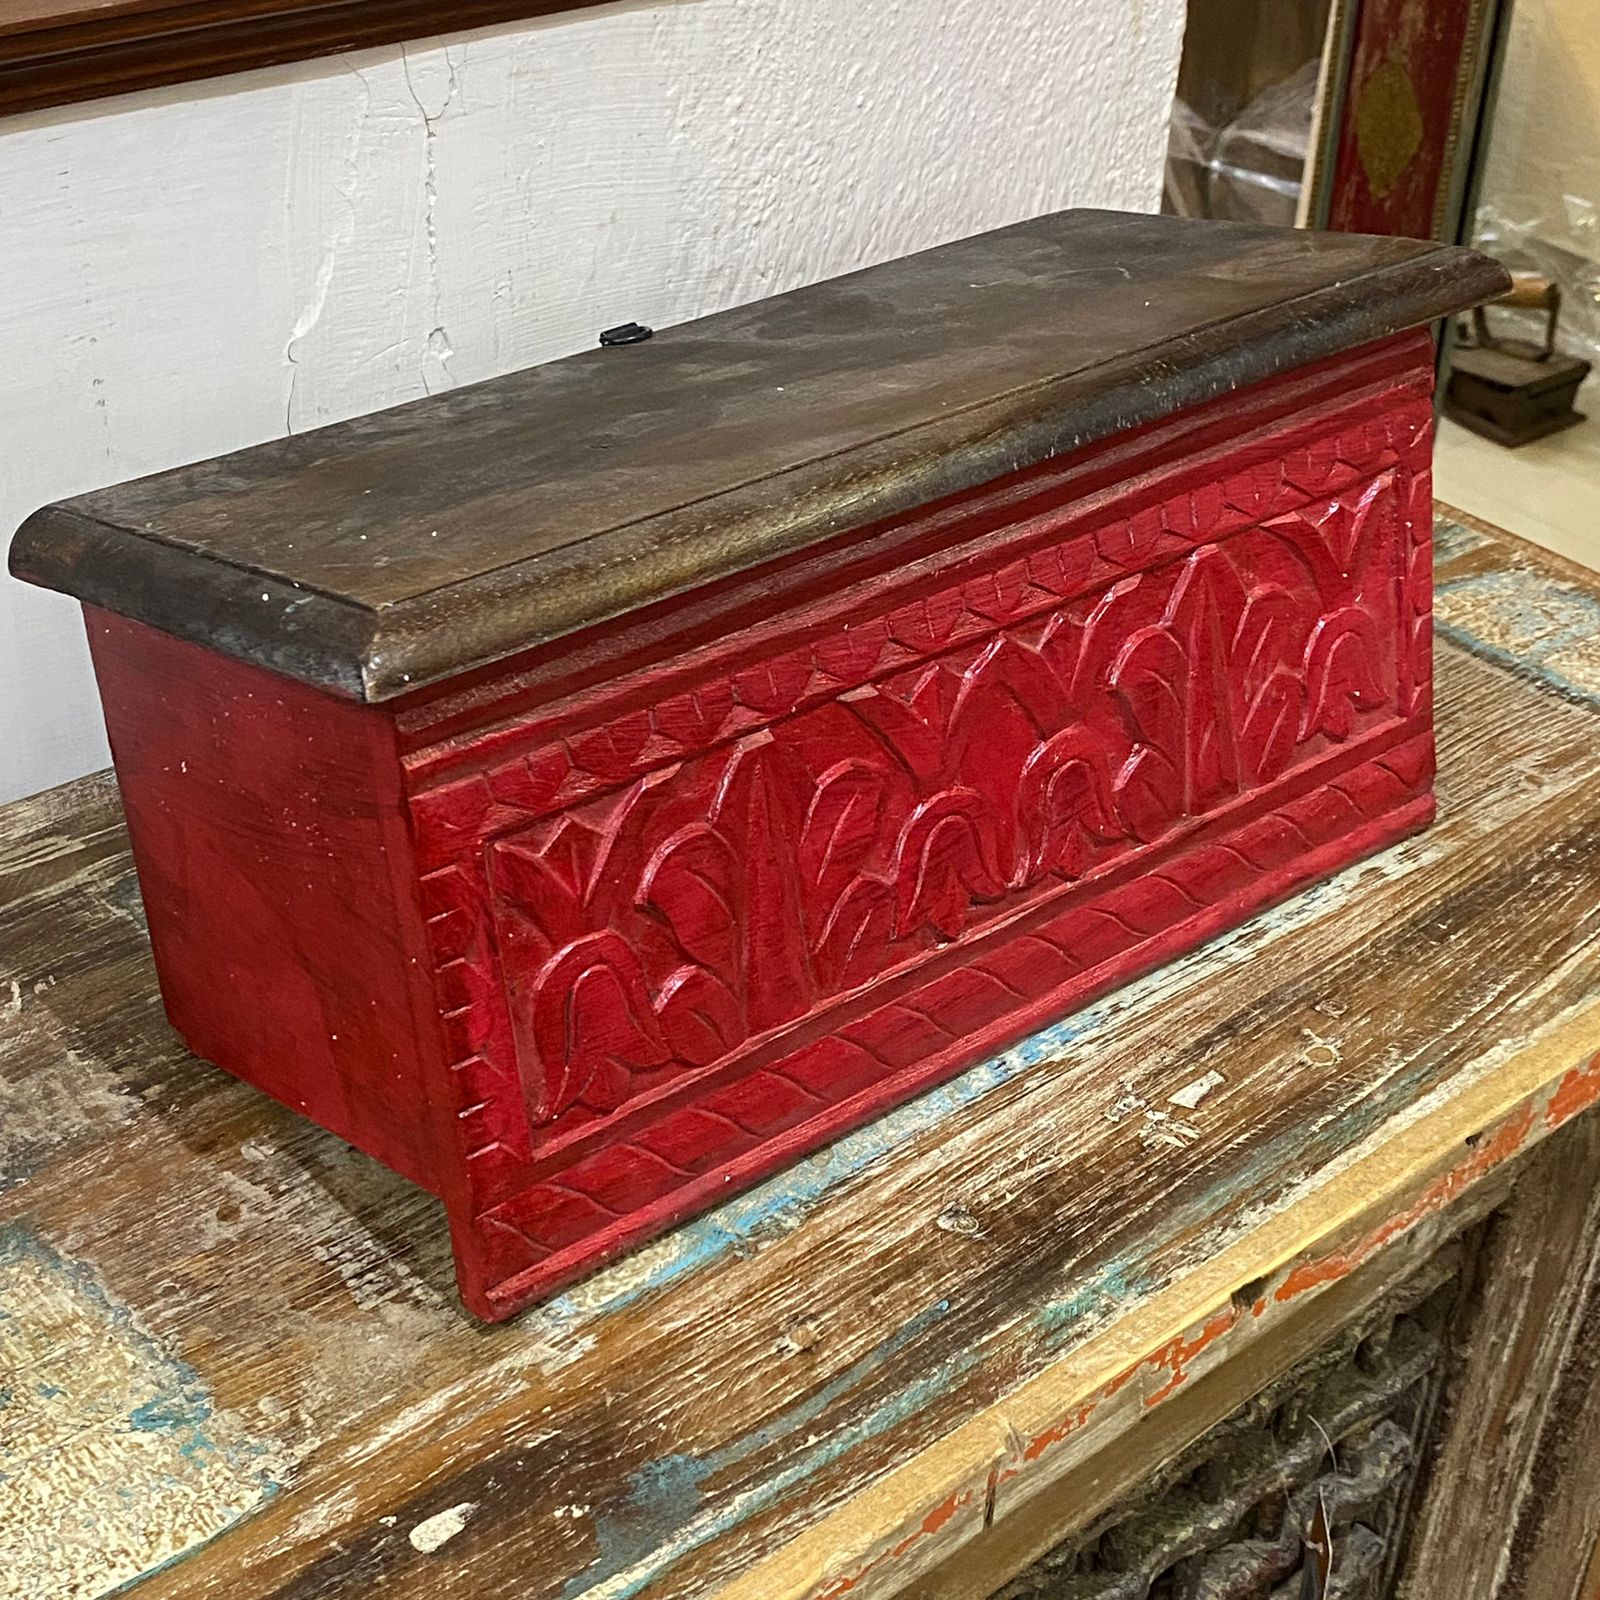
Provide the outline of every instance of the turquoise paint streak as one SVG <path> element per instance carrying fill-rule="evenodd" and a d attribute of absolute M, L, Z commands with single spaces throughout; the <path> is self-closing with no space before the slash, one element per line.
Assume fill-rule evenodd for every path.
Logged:
<path fill-rule="evenodd" d="M 781 1413 L 747 1435 L 703 1456 L 673 1454 L 636 1471 L 629 1496 L 621 1510 L 599 1514 L 594 1527 L 600 1558 L 567 1583 L 563 1596 L 572 1600 L 601 1587 L 609 1600 L 631 1600 L 668 1566 L 778 1501 L 787 1491 L 861 1443 L 896 1428 L 943 1394 L 979 1360 L 976 1349 L 949 1359 L 870 1408 L 856 1427 L 809 1439 L 787 1455 L 783 1467 L 750 1490 L 716 1506 L 703 1507 L 702 1483 L 818 1421 L 833 1404 L 889 1363 L 948 1313 L 951 1302 L 941 1299 L 804 1401 Z"/>
<path fill-rule="evenodd" d="M 26 1224 L 15 1222 L 0 1228 L 0 1271 L 27 1263 L 66 1281 L 75 1293 L 94 1306 L 108 1324 L 139 1351 L 144 1378 L 157 1392 L 149 1399 L 130 1409 L 125 1420 L 130 1431 L 166 1435 L 176 1440 L 180 1455 L 203 1466 L 214 1464 L 249 1476 L 251 1463 L 267 1451 L 265 1442 L 243 1441 L 221 1448 L 206 1429 L 214 1408 L 198 1371 L 172 1356 L 134 1325 L 128 1309 L 111 1300 L 87 1265 L 63 1258 Z M 207 1538 L 103 1592 L 102 1600 L 126 1593 L 203 1546 Z M 276 1494 L 280 1487 L 264 1472 L 257 1477 L 259 1500 L 213 1534 L 213 1539 Z M 63 1394 L 58 1385 L 38 1384 L 39 1396 L 50 1400 Z"/>
<path fill-rule="evenodd" d="M 1600 634 L 1600 601 L 1584 590 L 1530 569 L 1499 569 L 1437 584 L 1435 632 L 1458 646 L 1520 675 L 1541 680 L 1565 696 L 1591 706 L 1600 706 L 1600 695 L 1591 684 L 1578 684 L 1561 671 L 1555 660 L 1567 651 L 1589 647 Z M 1490 640 L 1437 614 L 1437 601 L 1459 597 L 1490 610 L 1504 625 L 1514 644 Z M 1447 519 L 1438 519 L 1435 528 L 1437 558 L 1444 560 L 1486 544 L 1485 536 Z"/>

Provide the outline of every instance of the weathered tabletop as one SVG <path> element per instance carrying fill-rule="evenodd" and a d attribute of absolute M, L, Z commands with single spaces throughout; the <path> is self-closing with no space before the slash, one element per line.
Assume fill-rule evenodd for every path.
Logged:
<path fill-rule="evenodd" d="M 1442 526 L 1438 609 L 1441 820 L 1429 830 L 852 1136 L 533 1313 L 491 1330 L 458 1311 L 438 1204 L 322 1132 L 183 1053 L 161 1016 L 113 785 L 91 778 L 0 814 L 0 1596 L 289 1597 L 783 1597 L 888 1594 L 1005 1520 L 1136 1418 L 1158 1418 L 1213 1371 L 1600 1096 L 1600 581 L 1499 535 L 1449 519 Z"/>

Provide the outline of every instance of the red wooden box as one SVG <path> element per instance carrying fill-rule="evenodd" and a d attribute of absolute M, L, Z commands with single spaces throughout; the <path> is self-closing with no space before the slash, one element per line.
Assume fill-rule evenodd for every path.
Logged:
<path fill-rule="evenodd" d="M 661 333 L 45 509 L 18 533 L 13 570 L 82 597 L 168 1011 L 190 1045 L 443 1197 L 469 1308 L 499 1319 L 630 1245 L 1304 884 L 1425 824 L 1432 812 L 1429 535 L 1432 345 L 1419 324 L 1501 290 L 1500 269 L 1468 252 L 1410 243 L 1095 213 L 1066 212 Z"/>

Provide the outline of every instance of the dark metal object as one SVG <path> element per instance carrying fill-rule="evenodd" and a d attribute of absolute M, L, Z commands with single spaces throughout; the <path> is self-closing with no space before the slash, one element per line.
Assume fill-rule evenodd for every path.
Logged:
<path fill-rule="evenodd" d="M 680 326 L 621 361 L 599 350 L 49 507 L 25 522 L 12 547 L 11 569 L 20 576 L 343 696 L 372 701 L 394 697 L 1241 388 L 1477 303 L 1507 287 L 1504 269 L 1475 252 L 1409 241 L 1081 210 L 1044 217 Z"/>
<path fill-rule="evenodd" d="M 654 331 L 651 327 L 635 322 L 630 322 L 601 331 L 599 335 L 599 344 L 603 347 L 622 346 L 645 342 L 653 337 Z"/>
<path fill-rule="evenodd" d="M 1584 421 L 1574 404 L 1578 389 L 1591 370 L 1590 362 L 1557 353 L 1555 346 L 1561 303 L 1560 287 L 1547 279 L 1519 276 L 1510 293 L 1494 303 L 1544 310 L 1547 316 L 1542 342 L 1513 338 L 1492 331 L 1485 306 L 1473 309 L 1473 342 L 1456 344 L 1444 406 L 1446 415 L 1469 430 L 1508 447 L 1516 447 Z"/>

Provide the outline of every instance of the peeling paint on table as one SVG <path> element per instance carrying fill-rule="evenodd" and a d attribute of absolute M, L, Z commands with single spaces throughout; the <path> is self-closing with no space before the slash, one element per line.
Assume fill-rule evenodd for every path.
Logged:
<path fill-rule="evenodd" d="M 1520 675 L 1534 677 L 1567 696 L 1589 705 L 1600 705 L 1600 596 L 1573 583 L 1563 583 L 1549 572 L 1528 567 L 1501 566 L 1438 582 L 1434 608 L 1436 632 L 1449 640 Z M 1435 522 L 1441 557 L 1467 554 L 1484 542 L 1484 536 L 1465 525 L 1443 518 Z"/>
<path fill-rule="evenodd" d="M 1295 1262 L 1281 1270 L 1246 1303 L 1235 1298 L 1101 1384 L 1043 1428 L 1024 1436 L 1011 1427 L 1009 1447 L 988 1471 L 985 1520 L 993 1520 L 999 1489 L 1036 1469 L 1039 1462 L 1070 1440 L 1076 1441 L 1131 1387 L 1140 1413 L 1159 1406 L 1197 1376 L 1229 1358 L 1241 1332 L 1255 1338 L 1258 1324 L 1282 1315 L 1285 1308 L 1343 1282 L 1391 1243 L 1442 1213 L 1487 1176 L 1600 1102 L 1600 1056 L 1597 1052 L 1472 1138 L 1466 1155 L 1426 1184 L 1411 1202 L 1347 1244 Z M 843 1600 L 880 1574 L 906 1561 L 918 1544 L 943 1538 L 955 1518 L 978 1499 L 972 1487 L 954 1491 L 920 1517 L 899 1540 L 846 1567 L 812 1590 L 813 1600 Z"/>
<path fill-rule="evenodd" d="M 122 1588 L 212 1537 L 265 1501 L 275 1491 L 273 1447 L 216 1410 L 198 1373 L 169 1357 L 140 1330 L 129 1311 L 111 1302 L 85 1265 L 63 1259 L 21 1224 L 0 1229 L 0 1596 L 5 1600 L 84 1600 Z"/>

